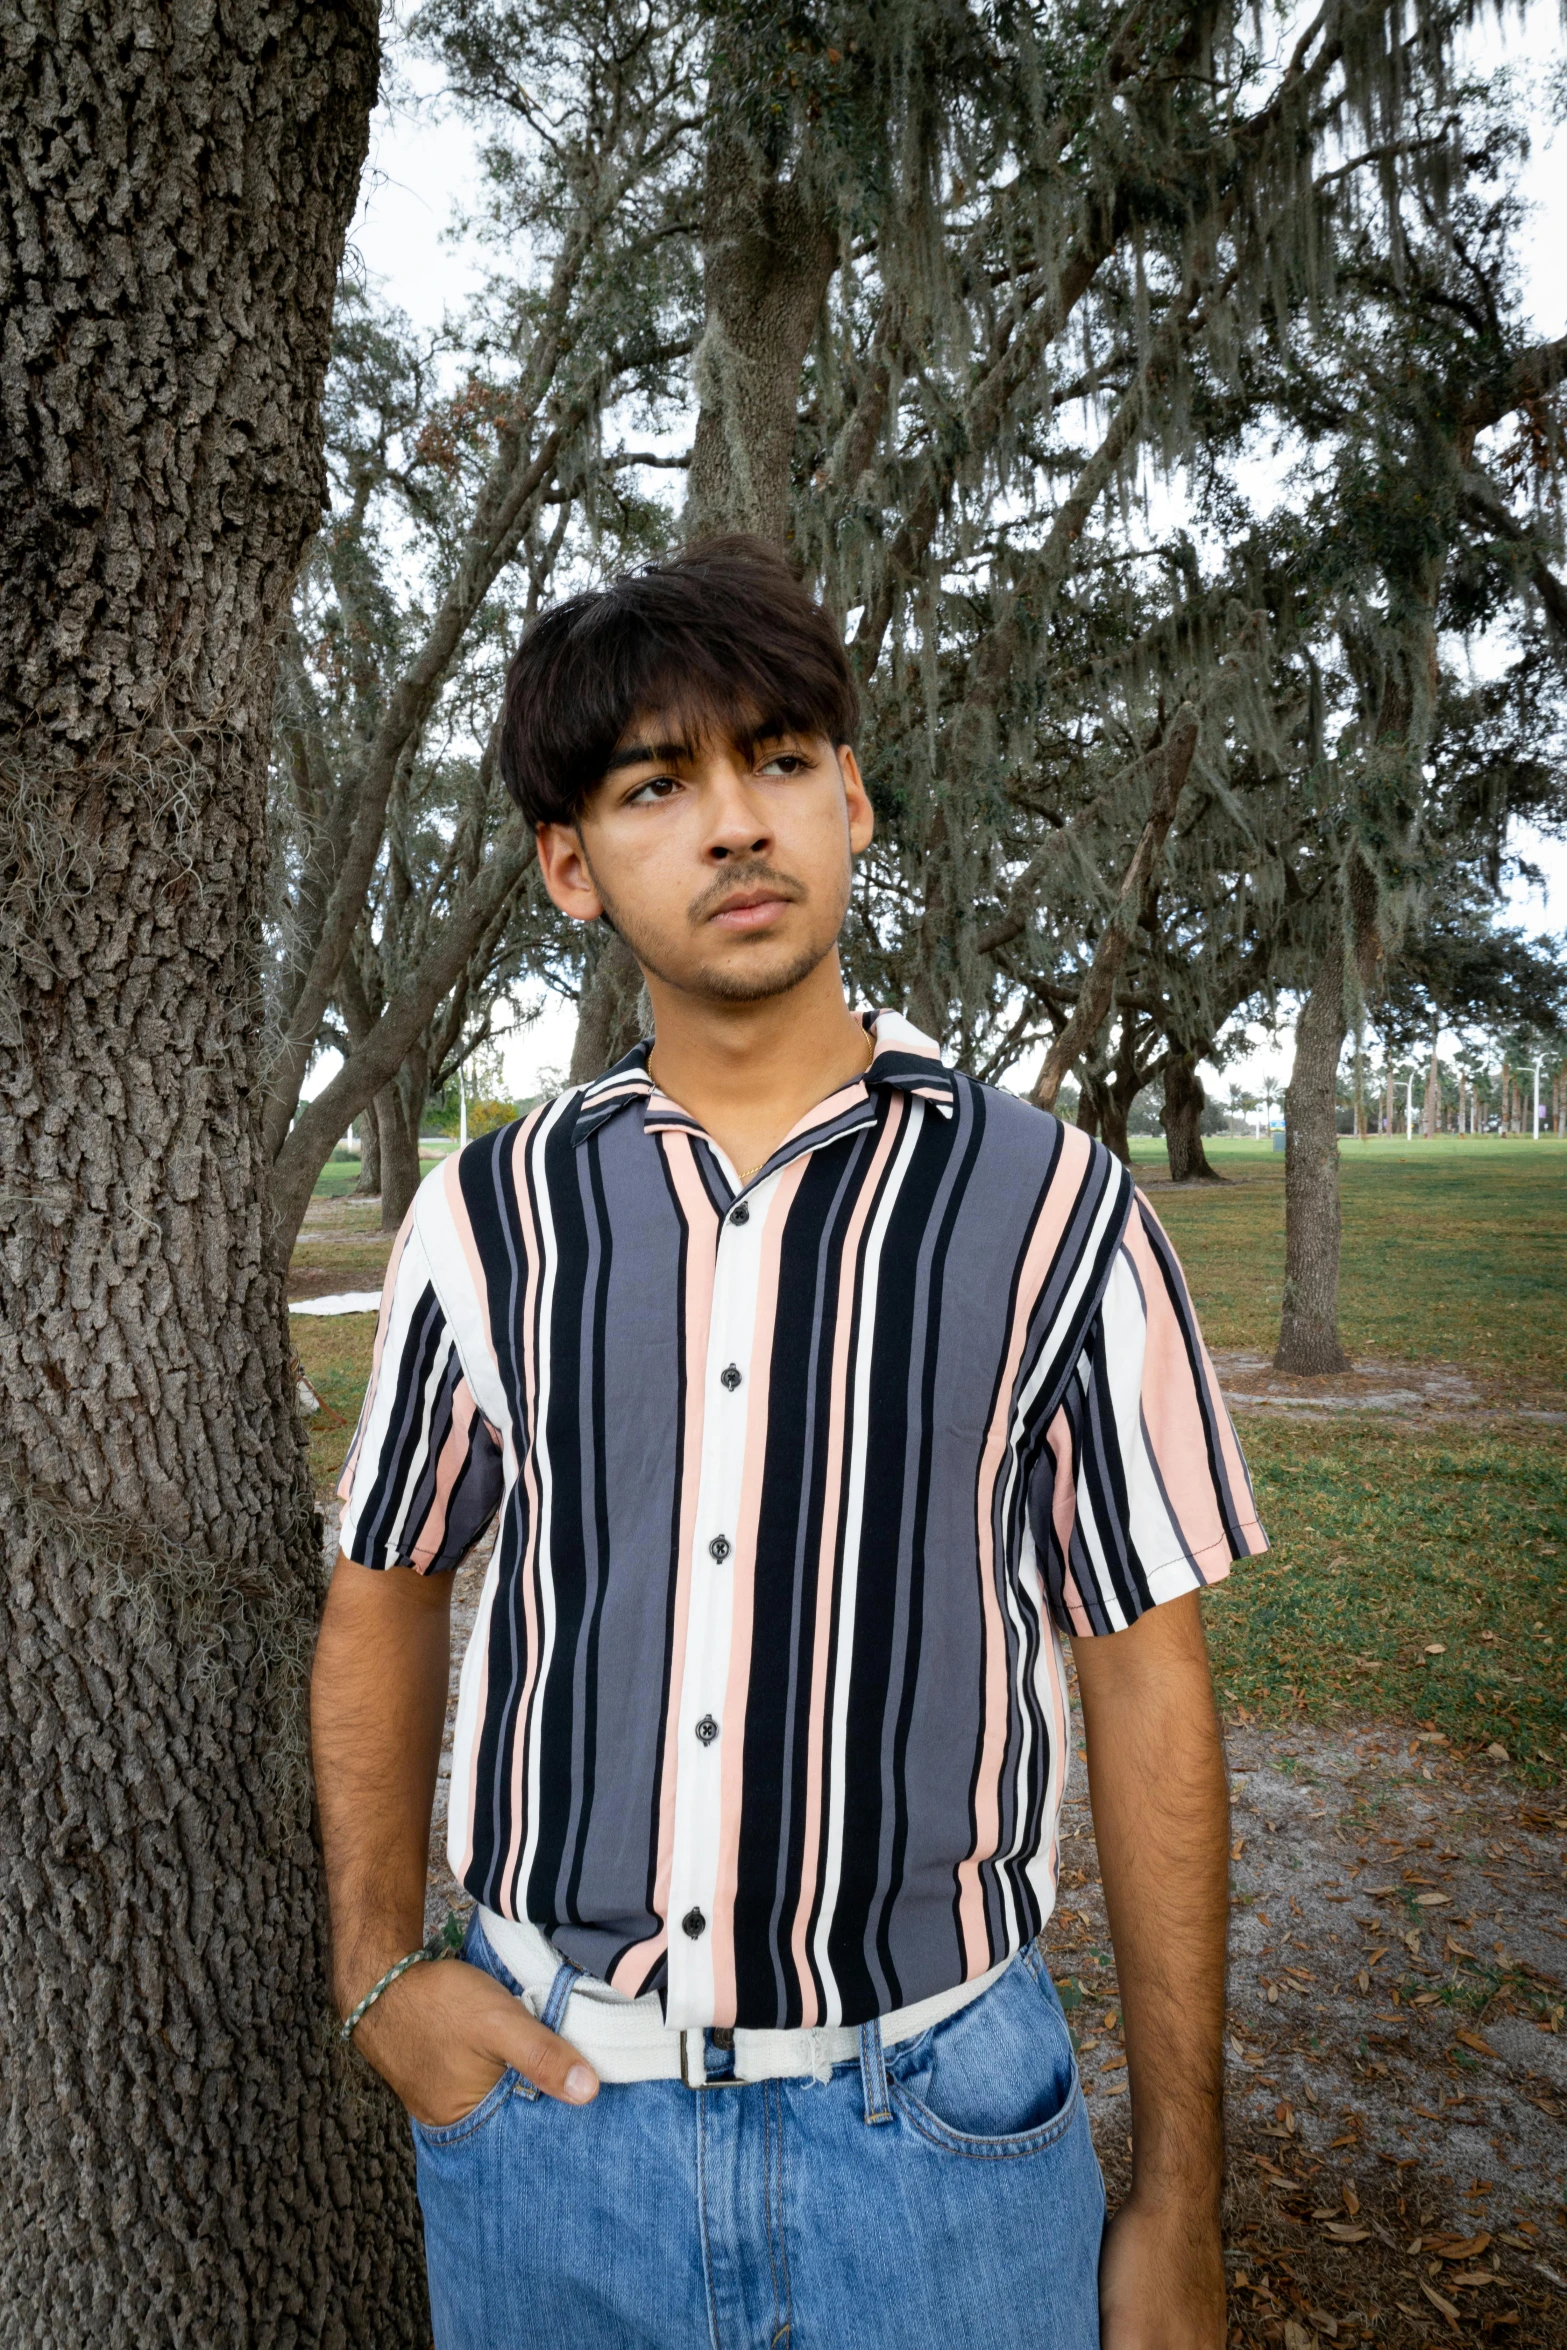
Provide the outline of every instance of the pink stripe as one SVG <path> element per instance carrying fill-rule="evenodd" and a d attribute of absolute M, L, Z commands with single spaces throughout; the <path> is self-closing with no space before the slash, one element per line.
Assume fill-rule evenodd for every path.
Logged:
<path fill-rule="evenodd" d="M 1185 1344 L 1187 1329 L 1170 1298 L 1163 1269 L 1137 1213 L 1128 1222 L 1124 1243 L 1143 1288 L 1147 1321 L 1142 1389 L 1142 1415 L 1148 1443 L 1183 1543 L 1198 1560 L 1219 1545 L 1228 1569 L 1228 1543 L 1208 1461 L 1208 1435 Z M 1202 1375 L 1216 1423 L 1221 1457 L 1237 1504 L 1243 1504 L 1249 1490 L 1245 1470 L 1206 1350 L 1201 1348 Z"/>
<path fill-rule="evenodd" d="M 1070 1564 L 1071 1545 L 1076 1525 L 1076 1459 L 1069 1417 L 1063 1407 L 1057 1414 L 1048 1432 L 1047 1443 L 1053 1461 L 1052 1524 L 1063 1564 L 1063 1599 L 1075 1634 L 1086 1637 L 1093 1628 Z"/>
<path fill-rule="evenodd" d="M 661 1922 L 659 1932 L 623 1952 L 607 1978 L 617 1989 L 640 1991 L 653 1959 L 666 1948 L 678 1769 L 676 1722 L 689 1625 L 691 1561 L 700 1482 L 706 1366 L 717 1247 L 718 1219 L 696 1166 L 690 1137 L 676 1134 L 661 1143 L 674 1191 L 687 1227 L 682 1378 L 686 1417 L 680 1476 L 681 1501 L 671 1662 L 659 1794 L 658 1844 L 653 1909 Z"/>
<path fill-rule="evenodd" d="M 453 1395 L 452 1424 L 438 1460 L 435 1487 L 431 1507 L 409 1560 L 422 1573 L 439 1553 L 445 1534 L 452 1490 L 468 1456 L 472 1426 L 478 1410 L 466 1379 L 461 1379 Z"/>
<path fill-rule="evenodd" d="M 725 2026 L 734 2023 L 737 2003 L 734 1946 L 734 1916 L 743 1797 L 744 1732 L 751 1671 L 757 1537 L 766 1453 L 769 1381 L 784 1226 L 810 1161 L 802 1156 L 780 1175 L 763 1232 L 752 1348 L 742 1484 L 737 1516 L 730 1658 L 723 1717 L 719 1847 L 713 1906 L 714 2024 Z"/>
<path fill-rule="evenodd" d="M 807 1928 L 824 1855 L 820 1850 L 827 1687 L 836 1594 L 835 1562 L 847 1428 L 847 1384 L 853 1301 L 860 1268 L 860 1242 L 907 1111 L 902 1095 L 890 1097 L 886 1122 L 859 1190 L 841 1251 L 839 1287 L 834 1324 L 834 1350 L 828 1397 L 829 1420 L 811 1674 L 806 1797 L 801 1882 L 791 1930 L 791 1947 L 802 1996 L 802 2024 L 821 2022 L 807 1955 Z"/>
<path fill-rule="evenodd" d="M 993 1415 L 987 1433 L 978 1475 L 977 1558 L 984 1641 L 981 1753 L 975 1792 L 975 1841 L 958 1870 L 960 1931 L 963 1941 L 965 1980 L 991 1965 L 979 1864 L 996 1853 L 1000 1832 L 1000 1786 L 1005 1752 L 1008 1711 L 1007 1674 L 1002 1608 L 997 1591 L 991 1503 L 1006 1460 L 1016 1378 L 1031 1316 L 1078 1200 L 1092 1151 L 1088 1138 L 1074 1127 L 1062 1128 L 1064 1148 L 1055 1178 L 1046 1194 L 1018 1276 L 1015 1308 Z"/>

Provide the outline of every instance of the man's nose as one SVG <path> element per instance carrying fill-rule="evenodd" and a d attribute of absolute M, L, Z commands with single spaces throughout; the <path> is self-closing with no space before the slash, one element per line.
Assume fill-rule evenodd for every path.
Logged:
<path fill-rule="evenodd" d="M 765 855 L 772 845 L 772 835 L 764 816 L 739 777 L 729 777 L 720 786 L 706 850 L 709 860 L 717 865 L 736 859 L 750 860 Z"/>

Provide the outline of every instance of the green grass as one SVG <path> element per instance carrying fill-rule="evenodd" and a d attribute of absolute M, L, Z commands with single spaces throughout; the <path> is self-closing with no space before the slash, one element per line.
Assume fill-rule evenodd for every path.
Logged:
<path fill-rule="evenodd" d="M 1351 1355 L 1459 1363 L 1488 1376 L 1567 1386 L 1567 1141 L 1391 1138 L 1341 1146 L 1341 1330 Z M 1271 1354 L 1277 1335 L 1284 1261 L 1283 1157 L 1264 1146 L 1222 1141 L 1208 1145 L 1210 1159 L 1236 1184 L 1158 1189 L 1152 1201 L 1182 1258 L 1210 1345 Z M 1135 1164 L 1154 1173 L 1163 1150 L 1140 1139 Z"/>
<path fill-rule="evenodd" d="M 307 1423 L 311 1473 L 316 1493 L 322 1497 L 334 1490 L 357 1420 L 369 1374 L 376 1320 L 373 1314 L 328 1317 L 291 1317 L 291 1335 L 300 1363 L 322 1401 L 323 1410 Z"/>
<path fill-rule="evenodd" d="M 1463 1749 L 1503 1743 L 1524 1775 L 1538 1782 L 1567 1768 L 1567 1722 L 1561 1661 L 1567 1640 L 1567 1440 L 1562 1433 L 1458 1428 L 1439 1437 L 1356 1421 L 1334 1426 L 1249 1418 L 1241 1431 L 1272 1553 L 1239 1565 L 1206 1606 L 1216 1679 L 1225 1700 L 1268 1718 L 1373 1715 L 1435 1728 Z"/>
<path fill-rule="evenodd" d="M 339 1199 L 352 1192 L 360 1179 L 361 1161 L 357 1155 L 335 1152 L 318 1176 L 312 1195 L 318 1199 Z M 446 1153 L 421 1154 L 420 1165 L 421 1175 L 426 1174 Z"/>

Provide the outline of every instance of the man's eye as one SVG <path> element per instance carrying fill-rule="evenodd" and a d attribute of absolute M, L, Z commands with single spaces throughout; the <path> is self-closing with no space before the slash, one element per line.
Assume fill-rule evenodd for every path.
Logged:
<path fill-rule="evenodd" d="M 681 788 L 678 779 L 667 776 L 660 776 L 648 780 L 627 795 L 625 805 L 652 804 L 671 796 Z"/>
<path fill-rule="evenodd" d="M 800 754 L 781 754 L 774 755 L 764 762 L 759 771 L 764 774 L 792 775 L 808 770 L 811 762 Z"/>

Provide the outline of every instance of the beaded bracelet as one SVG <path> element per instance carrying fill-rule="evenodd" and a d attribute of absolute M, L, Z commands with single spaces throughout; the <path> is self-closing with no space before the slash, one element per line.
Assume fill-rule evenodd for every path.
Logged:
<path fill-rule="evenodd" d="M 339 2039 L 345 2042 L 350 2040 L 357 2026 L 371 2007 L 405 1972 L 423 1961 L 434 1961 L 459 1953 L 465 1937 L 464 1920 L 449 1910 L 443 1923 L 424 1944 L 401 1959 L 384 1973 L 352 2010 L 340 2028 Z"/>

